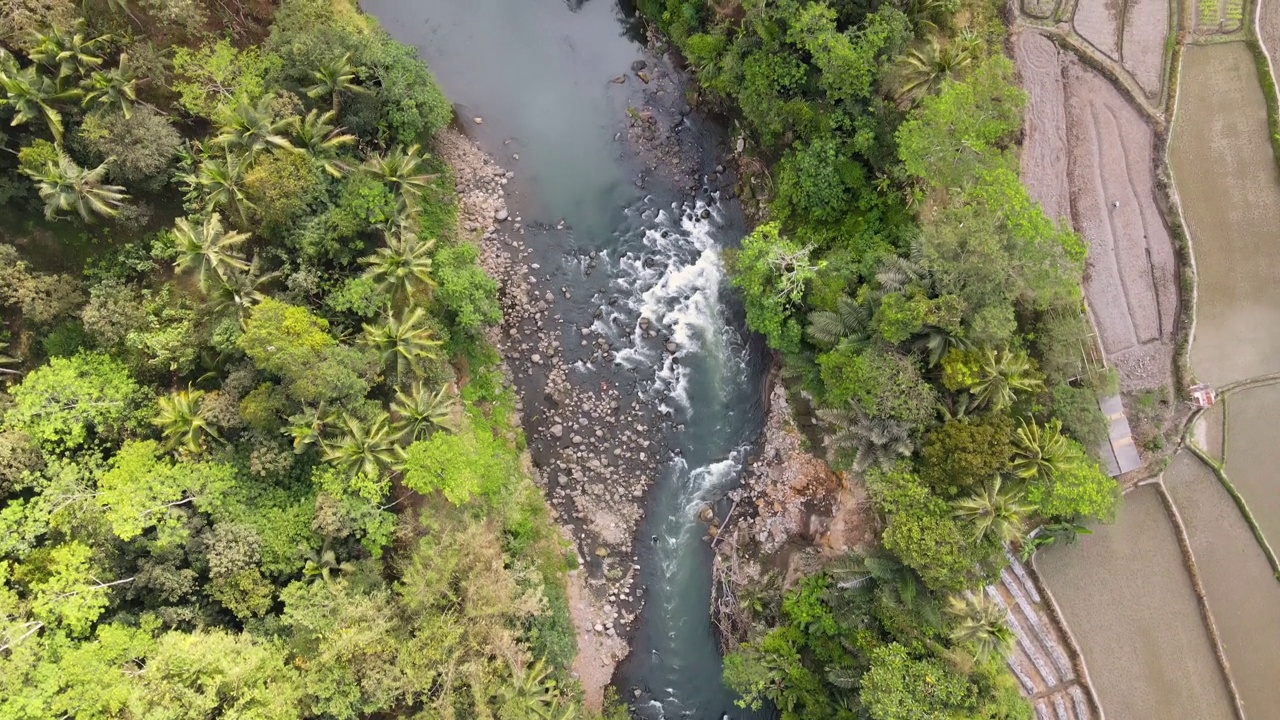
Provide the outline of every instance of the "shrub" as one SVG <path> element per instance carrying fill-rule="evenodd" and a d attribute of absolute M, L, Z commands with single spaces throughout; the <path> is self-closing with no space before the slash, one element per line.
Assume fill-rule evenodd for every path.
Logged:
<path fill-rule="evenodd" d="M 146 105 L 137 105 L 128 119 L 118 109 L 98 110 L 86 116 L 79 130 L 80 139 L 94 154 L 97 161 L 109 159 L 110 174 L 113 180 L 133 190 L 156 190 L 166 182 L 182 138 L 167 118 Z"/>
<path fill-rule="evenodd" d="M 923 379 L 917 361 L 882 345 L 872 345 L 862 350 L 851 344 L 844 344 L 817 357 L 825 392 L 825 403 L 832 407 L 842 407 L 851 399 L 857 402 L 873 417 L 892 419 L 903 422 L 914 428 L 921 428 L 932 422 L 936 412 L 936 397 L 934 389 Z"/>

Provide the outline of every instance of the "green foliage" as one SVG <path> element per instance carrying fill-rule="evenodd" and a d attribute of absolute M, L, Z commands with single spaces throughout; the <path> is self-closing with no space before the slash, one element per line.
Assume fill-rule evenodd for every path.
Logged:
<path fill-rule="evenodd" d="M 256 101 L 266 93 L 266 77 L 280 69 L 281 59 L 270 53 L 264 53 L 254 47 L 238 49 L 227 40 L 220 40 L 214 43 L 206 43 L 196 50 L 181 45 L 174 51 L 173 64 L 175 78 L 171 89 L 179 95 L 179 103 L 188 113 L 208 119 L 218 120 L 239 103 Z"/>
<path fill-rule="evenodd" d="M 258 367 L 281 378 L 290 396 L 304 402 L 363 396 L 367 392 L 371 358 L 361 351 L 340 344 L 329 334 L 327 321 L 312 314 L 305 308 L 266 298 L 252 310 L 237 344 Z"/>
<path fill-rule="evenodd" d="M 436 284 L 433 295 L 435 300 L 442 307 L 444 316 L 449 319 L 452 338 L 467 337 L 472 343 L 479 342 L 485 327 L 499 323 L 502 318 L 501 309 L 497 301 L 497 285 L 478 264 L 478 248 L 470 243 L 460 243 L 440 249 L 433 260 L 432 271 Z"/>
<path fill-rule="evenodd" d="M 1119 486 L 1115 479 L 1109 477 L 1096 460 L 1088 456 L 1083 447 L 1069 439 L 1066 456 L 1050 476 L 1029 484 L 1027 490 L 1027 499 L 1036 505 L 1040 514 L 1049 518 L 1095 518 L 1105 521 L 1113 519 L 1119 499 Z"/>
<path fill-rule="evenodd" d="M 884 6 L 866 17 L 858 30 L 841 32 L 837 28 L 837 13 L 823 2 L 815 2 L 803 6 L 789 28 L 787 39 L 805 50 L 820 73 L 820 83 L 827 97 L 834 102 L 846 102 L 868 98 L 882 72 L 885 62 L 900 50 L 910 38 L 910 25 L 907 16 L 893 6 Z"/>
<path fill-rule="evenodd" d="M 752 328 L 765 335 L 771 347 L 784 352 L 798 351 L 801 338 L 801 326 L 795 316 L 808 283 L 814 276 L 818 268 L 810 258 L 811 247 L 803 246 L 780 234 L 780 226 L 774 222 L 758 227 L 742 241 L 741 249 L 732 257 L 733 283 L 742 293 L 748 322 Z"/>
<path fill-rule="evenodd" d="M 945 497 L 951 497 L 962 491 L 981 485 L 1009 468 L 1014 449 L 1012 441 L 1014 424 L 1007 416 L 993 413 L 950 420 L 929 434 L 922 449 L 920 477 L 937 493 Z"/>
<path fill-rule="evenodd" d="M 914 659 L 906 647 L 896 642 L 875 650 L 871 655 L 869 669 L 863 677 L 859 697 L 873 720 L 915 720 L 919 718 L 945 717 L 959 711 L 973 710 L 974 701 L 972 691 L 965 679 L 934 658 Z"/>
<path fill-rule="evenodd" d="M 311 203 L 315 202 L 322 187 L 321 176 L 308 156 L 297 151 L 277 149 L 256 161 L 252 169 L 246 173 L 243 183 L 245 195 L 254 208 L 253 215 L 263 223 L 263 232 L 270 234 L 285 226 L 303 214 Z"/>
<path fill-rule="evenodd" d="M 965 186 L 983 170 L 994 168 L 1008 168 L 1013 160 L 1007 151 L 1022 125 L 1021 111 L 1025 103 L 1025 96 L 1013 81 L 1014 64 L 1002 55 L 994 55 L 978 65 L 964 80 L 946 82 L 939 94 L 925 99 L 897 131 L 899 153 L 906 171 L 920 180 L 943 189 Z"/>
<path fill-rule="evenodd" d="M 172 463 L 160 458 L 160 446 L 153 441 L 130 441 L 125 443 L 111 461 L 109 468 L 98 480 L 98 494 L 94 501 L 106 509 L 106 519 L 115 535 L 122 540 L 130 540 L 157 523 L 179 523 L 185 518 L 169 511 L 187 502 L 213 502 L 232 481 L 234 473 L 228 466 L 203 463 Z"/>
<path fill-rule="evenodd" d="M 516 472 L 510 450 L 487 427 L 470 424 L 456 433 L 436 432 L 426 440 L 415 442 L 407 449 L 403 482 L 406 486 L 423 495 L 438 491 L 453 504 L 461 504 L 478 495 L 490 497 L 501 491 Z"/>
<path fill-rule="evenodd" d="M 127 430 L 144 396 L 142 391 L 123 365 L 106 355 L 95 353 L 82 353 L 69 358 L 56 357 L 28 375 L 12 391 L 14 404 L 5 414 L 5 427 L 23 432 L 49 451 L 56 452 L 75 450 L 92 441 L 109 443 L 121 438 Z"/>
<path fill-rule="evenodd" d="M 97 110 L 86 116 L 78 131 L 79 138 L 94 154 L 98 161 L 110 159 L 108 166 L 112 179 L 124 185 L 141 190 L 156 190 L 168 180 L 168 172 L 173 166 L 182 138 L 167 117 L 144 104 L 133 110 L 129 116 L 116 109 Z"/>
<path fill-rule="evenodd" d="M 989 538 L 984 543 L 975 542 L 970 531 L 964 524 L 953 517 L 952 510 L 946 501 L 930 493 L 928 488 L 915 474 L 900 469 L 889 471 L 872 471 L 867 474 L 867 484 L 876 507 L 887 516 L 888 521 L 881 540 L 884 546 L 917 572 L 929 587 L 936 590 L 955 591 L 971 586 L 978 564 L 1004 558 L 998 545 Z"/>
<path fill-rule="evenodd" d="M 1095 392 L 1087 387 L 1076 387 L 1062 381 L 1050 388 L 1053 415 L 1061 420 L 1065 432 L 1079 441 L 1086 447 L 1096 447 L 1107 440 L 1109 431 L 1109 423 L 1099 407 Z"/>
<path fill-rule="evenodd" d="M 936 398 L 934 390 L 922 377 L 918 365 L 914 359 L 880 345 L 871 345 L 862 350 L 851 344 L 844 344 L 817 357 L 828 404 L 837 407 L 852 399 L 873 417 L 900 421 L 912 428 L 922 428 L 931 423 L 936 412 Z"/>

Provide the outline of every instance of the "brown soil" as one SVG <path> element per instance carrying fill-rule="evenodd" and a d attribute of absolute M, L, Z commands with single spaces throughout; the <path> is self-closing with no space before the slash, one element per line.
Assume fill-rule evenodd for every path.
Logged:
<path fill-rule="evenodd" d="M 1273 78 L 1277 73 L 1277 54 L 1280 50 L 1280 3 L 1270 2 L 1262 2 L 1258 19 L 1258 34 L 1263 46 L 1271 57 L 1272 71 Z"/>
<path fill-rule="evenodd" d="M 1025 116 L 1023 151 L 1021 158 L 1021 174 L 1023 182 L 1032 198 L 1040 203 L 1047 215 L 1057 220 L 1070 222 L 1071 212 L 1069 187 L 1064 87 L 1058 47 L 1046 37 L 1034 31 L 1015 28 L 1012 43 L 1014 58 L 1028 100 Z"/>
<path fill-rule="evenodd" d="M 1131 0 L 1126 10 L 1121 57 L 1124 65 L 1150 97 L 1158 97 L 1162 85 L 1165 45 L 1169 30 L 1169 0 Z"/>
<path fill-rule="evenodd" d="M 1155 136 L 1143 117 L 1106 79 L 1072 58 L 1065 64 L 1065 94 L 1070 167 L 1069 174 L 1074 225 L 1088 243 L 1085 291 L 1108 363 L 1118 370 L 1123 390 L 1157 387 L 1170 382 L 1177 310 L 1176 260 L 1170 236 L 1158 209 L 1155 173 Z"/>
<path fill-rule="evenodd" d="M 1104 54 L 1113 59 L 1120 59 L 1120 34 L 1121 0 L 1080 0 L 1077 6 L 1073 22 L 1075 30 L 1087 41 Z"/>

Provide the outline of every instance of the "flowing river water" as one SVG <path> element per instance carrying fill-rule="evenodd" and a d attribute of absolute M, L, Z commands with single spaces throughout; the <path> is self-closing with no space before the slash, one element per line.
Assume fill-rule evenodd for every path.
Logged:
<path fill-rule="evenodd" d="M 619 350 L 603 361 L 566 341 L 565 354 L 582 382 L 618 383 L 665 418 L 662 453 L 651 453 L 653 484 L 637 542 L 645 604 L 632 640 L 633 652 L 614 680 L 638 717 L 718 720 L 754 716 L 733 706 L 734 696 L 721 682 L 721 662 L 708 611 L 711 553 L 697 512 L 706 505 L 723 506 L 723 494 L 734 485 L 762 422 L 765 357 L 758 340 L 742 331 L 741 313 L 728 289 L 720 250 L 739 241 L 744 223 L 714 154 L 725 145 L 724 131 L 682 108 L 661 121 L 673 123 L 694 157 L 684 179 L 645 172 L 644 151 L 628 140 L 629 108 L 642 107 L 644 89 L 632 64 L 648 58 L 629 12 L 608 0 L 365 0 L 361 5 L 398 39 L 417 46 L 455 105 L 464 128 L 502 165 L 515 173 L 508 188 L 510 215 L 523 223 L 532 268 L 549 286 L 568 291 L 554 303 L 566 339 L 585 326 Z M 647 317 L 663 334 L 655 343 L 639 320 Z M 681 88 L 675 84 L 665 97 L 679 109 Z M 526 416 L 538 400 L 525 396 Z"/>

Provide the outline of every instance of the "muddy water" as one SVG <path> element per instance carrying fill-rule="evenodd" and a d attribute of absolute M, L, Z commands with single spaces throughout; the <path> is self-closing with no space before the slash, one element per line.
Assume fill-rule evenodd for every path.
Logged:
<path fill-rule="evenodd" d="M 1183 519 L 1205 590 L 1246 715 L 1251 718 L 1273 717 L 1280 706 L 1280 683 L 1276 683 L 1276 668 L 1280 666 L 1280 644 L 1274 640 L 1280 624 L 1280 583 L 1273 577 L 1270 565 L 1233 501 L 1209 468 L 1189 453 L 1182 451 L 1164 473 L 1164 481 Z"/>
<path fill-rule="evenodd" d="M 1174 532 L 1157 492 L 1148 486 L 1128 493 L 1114 525 L 1100 526 L 1073 545 L 1049 548 L 1037 554 L 1036 565 L 1081 645 L 1097 693 L 1107 717 L 1119 719 L 1192 718 L 1199 720 L 1227 720 L 1233 717 L 1232 706 L 1183 564 Z"/>
<path fill-rule="evenodd" d="M 1255 518 L 1273 547 L 1280 543 L 1280 484 L 1277 477 L 1277 470 L 1280 466 L 1280 412 L 1280 386 L 1252 388 L 1232 393 L 1227 403 L 1226 470 L 1231 480 L 1248 504 Z"/>
<path fill-rule="evenodd" d="M 541 287 L 556 288 L 553 313 L 562 320 L 565 359 L 574 366 L 571 382 L 625 388 L 632 398 L 668 418 L 665 439 L 648 453 L 654 478 L 638 543 L 644 606 L 630 658 L 617 677 L 620 694 L 640 717 L 714 720 L 755 717 L 739 710 L 721 680 L 721 661 L 709 619 L 710 554 L 697 513 L 706 504 L 716 504 L 738 480 L 747 449 L 760 430 L 764 357 L 756 340 L 746 337 L 720 261 L 720 247 L 736 243 L 743 233 L 741 216 L 734 203 L 722 198 L 713 171 L 723 132 L 693 116 L 682 120 L 678 88 L 665 93 L 662 122 L 679 126 L 678 134 L 698 158 L 689 178 L 647 177 L 639 151 L 627 139 L 628 107 L 644 107 L 646 97 L 632 64 L 646 57 L 623 10 L 606 0 L 365 0 L 360 4 L 397 38 L 416 45 L 453 101 L 464 126 L 495 159 L 515 173 L 508 188 L 511 215 L 521 220 Z M 525 389 L 526 426 L 537 458 L 540 391 Z M 609 360 L 593 359 L 590 347 L 577 347 L 581 327 L 618 350 Z M 642 332 L 641 316 L 663 335 L 656 341 Z"/>
<path fill-rule="evenodd" d="M 1171 134 L 1170 162 L 1192 242 L 1198 276 L 1197 323 L 1191 354 L 1193 371 L 1200 380 L 1219 385 L 1280 371 L 1280 243 L 1276 242 L 1280 221 L 1280 177 L 1269 140 L 1267 113 L 1252 54 L 1242 42 L 1187 47 L 1182 66 L 1177 112 Z"/>

